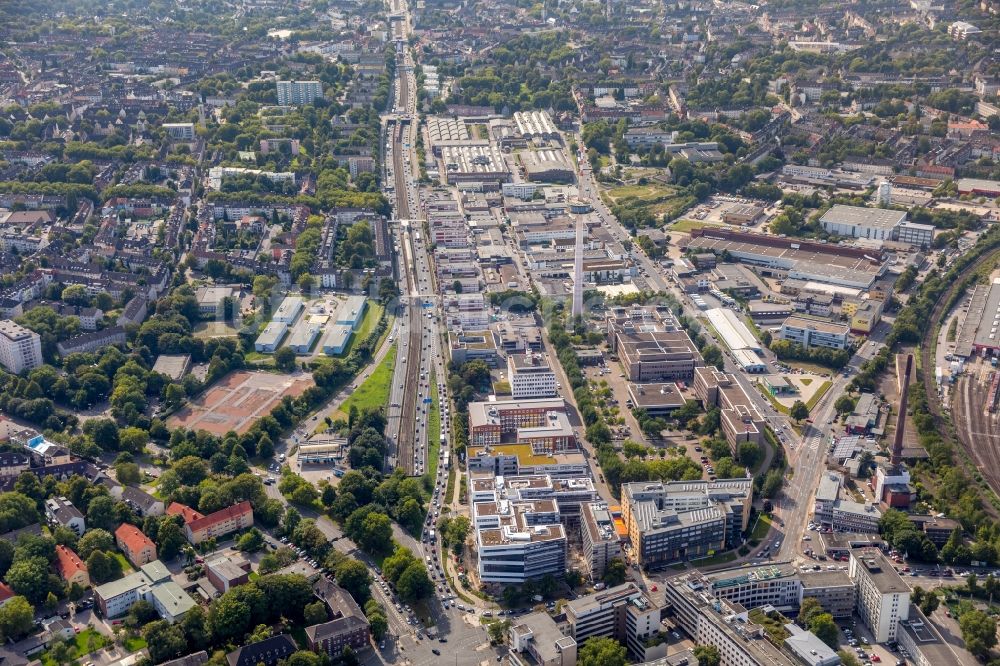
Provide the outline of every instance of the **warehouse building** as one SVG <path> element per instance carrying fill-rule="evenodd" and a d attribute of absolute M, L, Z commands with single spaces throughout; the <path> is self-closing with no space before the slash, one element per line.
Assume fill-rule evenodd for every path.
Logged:
<path fill-rule="evenodd" d="M 338 356 L 344 353 L 353 334 L 353 330 L 351 326 L 346 324 L 335 324 L 330 326 L 322 344 L 323 353 L 332 356 Z"/>
<path fill-rule="evenodd" d="M 293 331 L 288 341 L 287 345 L 296 355 L 305 355 L 309 354 L 323 327 L 322 323 L 314 321 L 306 321 L 299 324 Z"/>
<path fill-rule="evenodd" d="M 995 278 L 988 284 L 978 284 L 974 287 L 967 312 L 956 343 L 955 354 L 967 358 L 974 353 L 994 353 L 1000 349 L 1000 302 L 1000 278 Z"/>
<path fill-rule="evenodd" d="M 524 169 L 524 177 L 531 182 L 566 183 L 574 182 L 575 177 L 573 168 L 561 149 L 542 149 L 518 152 L 518 157 Z"/>
<path fill-rule="evenodd" d="M 834 206 L 821 216 L 820 223 L 828 233 L 851 238 L 863 238 L 868 240 L 893 241 L 894 232 L 906 219 L 906 212 L 895 210 L 842 205 L 838 204 Z"/>
<path fill-rule="evenodd" d="M 336 317 L 336 324 L 350 326 L 352 330 L 357 330 L 363 320 L 365 311 L 367 307 L 367 297 L 354 295 L 356 296 L 349 296 L 344 304 L 337 310 Z"/>
<path fill-rule="evenodd" d="M 732 310 L 725 308 L 715 308 L 704 311 L 706 316 L 711 324 L 722 338 L 722 340 L 731 350 L 744 349 L 750 350 L 756 353 L 760 353 L 761 345 L 754 335 Z"/>
<path fill-rule="evenodd" d="M 304 303 L 302 298 L 297 296 L 286 296 L 276 309 L 272 318 L 272 322 L 282 322 L 288 324 L 293 324 L 304 307 Z"/>
<path fill-rule="evenodd" d="M 265 328 L 255 341 L 255 351 L 262 353 L 274 353 L 280 345 L 286 334 L 288 329 L 287 323 L 279 321 L 271 321 Z"/>
<path fill-rule="evenodd" d="M 814 282 L 841 287 L 850 287 L 867 290 L 885 273 L 887 266 L 880 251 L 823 243 L 801 239 L 745 232 L 718 227 L 691 230 L 690 239 L 681 249 L 697 252 L 710 251 L 719 255 L 726 252 L 735 259 L 758 267 L 758 272 L 764 277 Z"/>
<path fill-rule="evenodd" d="M 545 111 L 526 111 L 513 113 L 513 120 L 518 132 L 527 140 L 558 140 L 560 135 L 549 114 Z"/>
<path fill-rule="evenodd" d="M 499 149 L 491 143 L 484 145 L 476 145 L 471 142 L 466 144 L 456 145 L 445 145 L 441 147 L 441 156 L 446 172 L 447 183 L 453 185 L 461 183 L 503 183 L 511 181 L 511 173 Z"/>

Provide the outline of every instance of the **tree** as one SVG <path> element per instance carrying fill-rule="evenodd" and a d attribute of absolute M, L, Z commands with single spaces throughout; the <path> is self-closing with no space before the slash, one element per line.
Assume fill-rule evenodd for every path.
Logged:
<path fill-rule="evenodd" d="M 578 665 L 583 666 L 625 666 L 627 663 L 625 646 L 613 639 L 604 637 L 590 638 L 579 651 Z"/>
<path fill-rule="evenodd" d="M 146 625 L 142 631 L 143 636 L 147 643 L 151 660 L 155 663 L 160 663 L 181 656 L 187 648 L 187 641 L 180 626 L 171 624 L 164 620 L 156 620 Z"/>
<path fill-rule="evenodd" d="M 86 519 L 86 523 L 88 527 L 100 528 L 106 531 L 111 532 L 115 530 L 117 526 L 115 519 L 115 501 L 109 496 L 103 495 L 94 498 L 89 504 Z"/>
<path fill-rule="evenodd" d="M 119 445 L 122 450 L 137 453 L 141 452 L 149 440 L 149 435 L 148 431 L 138 427 L 130 426 L 119 431 Z"/>
<path fill-rule="evenodd" d="M 511 621 L 508 620 L 494 622 L 488 625 L 488 634 L 491 644 L 496 645 L 501 645 L 505 643 L 505 639 L 511 625 Z"/>
<path fill-rule="evenodd" d="M 803 628 L 808 628 L 813 618 L 825 612 L 822 606 L 816 598 L 812 597 L 805 597 L 801 603 L 798 618 L 799 623 Z"/>
<path fill-rule="evenodd" d="M 627 570 L 622 559 L 615 557 L 610 560 L 607 565 L 604 573 L 603 580 L 607 586 L 611 587 L 619 585 L 625 582 Z"/>
<path fill-rule="evenodd" d="M 808 418 L 810 414 L 809 410 L 805 403 L 797 399 L 792 406 L 789 413 L 791 417 L 797 421 L 801 421 Z"/>
<path fill-rule="evenodd" d="M 94 551 L 86 561 L 90 577 L 92 582 L 99 585 L 116 579 L 121 577 L 122 573 L 122 567 L 120 561 L 115 557 L 103 551 Z"/>
<path fill-rule="evenodd" d="M 962 632 L 962 637 L 967 649 L 973 654 L 981 658 L 986 658 L 989 654 L 990 649 L 997 644 L 997 620 L 980 610 L 971 610 L 962 614 L 958 621 Z"/>
<path fill-rule="evenodd" d="M 124 485 L 138 485 L 141 480 L 140 468 L 135 462 L 127 462 L 121 463 L 115 466 L 116 475 L 118 482 Z"/>
<path fill-rule="evenodd" d="M 126 617 L 125 622 L 128 626 L 140 628 L 158 619 L 160 615 L 152 603 L 141 598 L 130 607 Z"/>
<path fill-rule="evenodd" d="M 280 370 L 286 372 L 291 372 L 295 370 L 296 366 L 296 359 L 295 354 L 289 347 L 281 347 L 274 355 L 274 359 L 275 367 Z"/>
<path fill-rule="evenodd" d="M 15 593 L 24 597 L 33 604 L 40 604 L 45 600 L 49 591 L 49 562 L 41 557 L 27 557 L 15 561 L 7 572 L 6 581 Z"/>
<path fill-rule="evenodd" d="M 264 541 L 262 533 L 255 528 L 253 528 L 241 536 L 240 536 L 236 543 L 237 549 L 244 552 L 255 552 L 264 547 Z"/>
<path fill-rule="evenodd" d="M 0 634 L 5 638 L 16 639 L 28 633 L 34 627 L 34 609 L 24 596 L 15 596 L 0 607 Z"/>
<path fill-rule="evenodd" d="M 852 412 L 856 404 L 856 400 L 851 396 L 846 394 L 839 397 L 834 404 L 835 409 L 838 414 L 844 414 Z"/>
<path fill-rule="evenodd" d="M 172 560 L 180 553 L 186 541 L 184 533 L 176 521 L 171 517 L 161 521 L 156 535 L 156 540 L 159 558 L 166 561 Z"/>
<path fill-rule="evenodd" d="M 832 648 L 838 647 L 838 635 L 839 631 L 831 613 L 821 613 L 813 616 L 810 621 L 809 628 L 818 638 Z"/>
<path fill-rule="evenodd" d="M 357 544 L 370 553 L 376 553 L 388 550 L 392 542 L 392 524 L 388 516 L 382 513 L 374 512 L 364 517 L 361 527 L 362 532 Z"/>
<path fill-rule="evenodd" d="M 82 560 L 88 559 L 93 552 L 97 550 L 105 551 L 112 550 L 115 544 L 113 536 L 104 529 L 89 529 L 78 542 L 77 547 L 77 552 Z"/>
<path fill-rule="evenodd" d="M 373 637 L 377 640 L 381 640 L 385 635 L 388 629 L 388 623 L 386 617 L 381 613 L 375 613 L 367 617 Z"/>
<path fill-rule="evenodd" d="M 721 656 L 717 647 L 713 645 L 699 645 L 694 648 L 693 653 L 698 662 L 698 666 L 720 666 L 721 660 Z"/>
<path fill-rule="evenodd" d="M 932 591 L 927 593 L 919 605 L 920 610 L 924 613 L 925 616 L 929 616 L 940 606 L 940 598 Z"/>
<path fill-rule="evenodd" d="M 408 601 L 416 601 L 424 598 L 433 593 L 434 587 L 427 574 L 427 572 L 422 562 L 418 561 L 414 561 L 402 573 L 396 583 L 396 587 L 400 597 Z"/>
<path fill-rule="evenodd" d="M 318 600 L 308 604 L 303 609 L 303 621 L 308 626 L 322 623 L 327 621 L 328 617 L 325 604 L 323 601 Z"/>
<path fill-rule="evenodd" d="M 359 604 L 369 597 L 371 579 L 368 569 L 364 563 L 358 560 L 345 559 L 333 570 L 337 581 Z"/>

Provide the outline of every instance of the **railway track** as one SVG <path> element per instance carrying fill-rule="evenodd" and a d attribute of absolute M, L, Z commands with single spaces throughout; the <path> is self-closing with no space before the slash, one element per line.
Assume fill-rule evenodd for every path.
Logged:
<path fill-rule="evenodd" d="M 976 465 L 994 495 L 1000 494 L 1000 438 L 993 434 L 996 427 L 996 415 L 985 413 L 986 392 L 977 388 L 978 379 L 964 375 L 954 387 L 951 410 L 955 434 L 966 455 L 966 459 Z M 929 326 L 920 346 L 920 371 L 929 409 L 939 430 L 944 426 L 942 415 L 946 409 L 938 395 L 934 370 L 936 365 L 934 337 L 937 333 L 936 326 Z M 946 313 L 944 309 L 961 283 L 956 281 L 938 299 L 928 321 L 940 322 Z M 965 269 L 967 275 L 973 273 L 983 266 L 997 261 L 1000 256 L 1000 248 L 985 254 Z M 996 517 L 998 512 L 990 502 L 983 502 L 984 509 Z"/>
<path fill-rule="evenodd" d="M 410 476 L 418 473 L 415 456 L 419 448 L 420 437 L 417 429 L 418 391 L 422 349 L 421 322 L 421 305 L 416 271 L 415 246 L 412 228 L 407 224 L 403 233 L 402 251 L 406 283 L 403 297 L 406 309 L 407 341 L 403 395 L 399 425 L 396 441 L 397 464 Z M 410 127 L 410 120 L 403 118 L 395 123 L 393 134 L 393 163 L 396 199 L 396 217 L 401 220 L 409 220 L 411 215 L 404 164 L 404 155 L 407 131 Z M 399 66 L 396 73 L 399 92 L 398 113 L 407 114 L 409 101 L 409 85 L 405 71 Z M 400 66 L 405 58 L 399 57 Z"/>

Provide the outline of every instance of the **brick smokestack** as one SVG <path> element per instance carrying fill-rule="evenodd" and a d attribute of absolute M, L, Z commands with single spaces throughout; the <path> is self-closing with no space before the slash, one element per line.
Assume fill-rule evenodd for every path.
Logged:
<path fill-rule="evenodd" d="M 901 386 L 901 392 L 894 436 L 893 446 L 891 451 L 890 464 L 894 467 L 898 467 L 902 461 L 903 440 L 907 407 L 908 394 L 913 362 L 913 355 L 908 353 L 905 366 L 905 372 Z"/>

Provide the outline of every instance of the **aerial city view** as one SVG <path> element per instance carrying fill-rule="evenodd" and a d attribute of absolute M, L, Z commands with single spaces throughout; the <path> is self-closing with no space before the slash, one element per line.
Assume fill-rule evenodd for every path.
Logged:
<path fill-rule="evenodd" d="M 697 0 L 0 0 L 0 666 L 871 666 L 1000 666 L 1000 5 L 999 0 L 763 0 L 760 4 Z"/>

